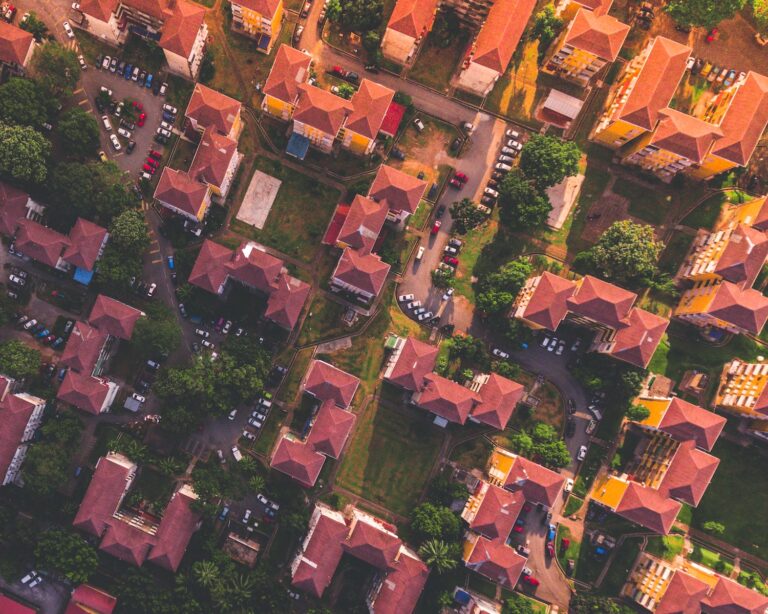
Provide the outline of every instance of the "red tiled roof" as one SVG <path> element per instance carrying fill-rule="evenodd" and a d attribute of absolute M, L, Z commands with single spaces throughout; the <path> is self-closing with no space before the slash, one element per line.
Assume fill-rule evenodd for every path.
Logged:
<path fill-rule="evenodd" d="M 205 128 L 211 127 L 222 134 L 229 135 L 239 114 L 242 106 L 240 102 L 197 82 L 185 112 L 186 117 L 192 119 Z"/>
<path fill-rule="evenodd" d="M 119 463 L 109 456 L 99 458 L 89 485 L 72 525 L 98 538 L 102 535 L 107 525 L 107 520 L 111 519 L 121 500 L 126 488 L 126 482 L 131 472 L 131 468 Z"/>
<path fill-rule="evenodd" d="M 226 264 L 232 259 L 233 251 L 211 240 L 205 239 L 188 279 L 189 283 L 193 284 L 215 294 L 219 291 L 220 286 L 226 281 L 228 274 Z"/>
<path fill-rule="evenodd" d="M 126 340 L 130 340 L 135 325 L 139 318 L 146 314 L 139 310 L 105 295 L 99 293 L 92 308 L 88 319 L 91 325 L 108 334 Z"/>
<path fill-rule="evenodd" d="M 246 243 L 235 250 L 234 256 L 226 265 L 230 275 L 235 279 L 268 294 L 281 272 L 283 265 L 283 261 L 269 254 L 254 243 Z"/>
<path fill-rule="evenodd" d="M 379 256 L 372 254 L 366 254 L 362 255 L 351 249 L 344 249 L 332 277 L 344 283 L 375 296 L 379 294 L 385 282 L 391 266 L 382 261 Z"/>
<path fill-rule="evenodd" d="M 669 320 L 639 308 L 633 308 L 629 314 L 629 326 L 619 329 L 614 340 L 614 346 L 610 353 L 613 357 L 645 369 L 653 356 L 669 324 Z"/>
<path fill-rule="evenodd" d="M 320 407 L 306 443 L 317 451 L 333 458 L 338 459 L 355 423 L 355 415 L 349 411 L 337 408 L 332 400 L 326 400 Z"/>
<path fill-rule="evenodd" d="M 395 91 L 367 79 L 363 79 L 358 90 L 353 95 L 350 100 L 353 109 L 344 128 L 371 139 L 376 138 L 382 123 L 395 94 Z"/>
<path fill-rule="evenodd" d="M 707 614 L 763 614 L 768 608 L 768 596 L 763 595 L 723 576 L 719 576 L 718 581 L 710 596 L 702 600 L 703 610 Z"/>
<path fill-rule="evenodd" d="M 336 240 L 364 253 L 370 253 L 382 229 L 388 213 L 388 208 L 386 203 L 374 201 L 361 195 L 356 195 L 352 203 L 348 214 Z"/>
<path fill-rule="evenodd" d="M 685 73 L 687 60 L 691 53 L 691 48 L 658 35 L 654 40 L 644 65 L 637 76 L 634 86 L 625 103 L 616 110 L 613 118 L 623 120 L 650 131 L 655 128 L 659 112 L 668 106 L 681 79 Z"/>
<path fill-rule="evenodd" d="M 743 290 L 734 284 L 724 280 L 719 286 L 706 312 L 712 316 L 754 334 L 759 334 L 768 318 L 768 298 L 756 290 L 749 288 Z"/>
<path fill-rule="evenodd" d="M 720 125 L 724 137 L 718 140 L 712 149 L 712 153 L 724 159 L 744 167 L 749 160 L 768 122 L 768 77 L 750 71 L 745 81 L 739 88 L 728 107 Z"/>
<path fill-rule="evenodd" d="M 417 391 L 423 384 L 424 376 L 431 372 L 434 368 L 439 350 L 437 346 L 427 344 L 412 337 L 408 337 L 401 350 L 396 363 L 387 380 L 410 391 Z"/>
<path fill-rule="evenodd" d="M 296 568 L 292 578 L 292 585 L 297 588 L 317 598 L 321 597 L 325 589 L 329 585 L 343 553 L 342 542 L 346 538 L 348 530 L 347 525 L 323 514 L 318 519 L 305 550 L 302 555 L 302 559 Z"/>
<path fill-rule="evenodd" d="M 666 108 L 658 111 L 659 122 L 649 144 L 684 157 L 696 163 L 701 163 L 718 137 L 722 136 L 721 130 L 714 125 L 692 116 L 670 108 Z"/>
<path fill-rule="evenodd" d="M 194 217 L 199 216 L 209 189 L 207 185 L 195 179 L 185 171 L 176 170 L 166 166 L 163 171 L 154 193 L 154 198 L 162 203 L 169 205 Z"/>
<path fill-rule="evenodd" d="M 113 14 L 116 10 L 119 4 L 119 0 L 83 0 L 80 4 L 80 10 L 85 14 L 104 22 L 108 22 Z"/>
<path fill-rule="evenodd" d="M 92 377 L 88 374 L 81 374 L 69 369 L 59 389 L 56 398 L 84 411 L 94 414 L 99 414 L 109 391 L 109 387 L 98 378 Z"/>
<path fill-rule="evenodd" d="M 512 492 L 522 491 L 526 500 L 552 507 L 560 493 L 565 480 L 561 475 L 534 462 L 519 456 L 515 460 L 505 482 L 504 487 Z"/>
<path fill-rule="evenodd" d="M 295 327 L 310 291 L 310 286 L 304 282 L 285 273 L 281 273 L 271 291 L 268 299 L 264 317 L 290 331 Z"/>
<path fill-rule="evenodd" d="M 479 396 L 468 388 L 435 373 L 429 373 L 424 376 L 424 385 L 422 389 L 414 400 L 418 406 L 424 409 L 455 423 L 464 424 L 474 406 L 479 400 Z"/>
<path fill-rule="evenodd" d="M 575 15 L 565 39 L 565 43 L 582 50 L 591 53 L 604 60 L 613 61 L 617 59 L 620 50 L 631 28 L 609 15 L 597 16 L 591 11 L 580 8 Z"/>
<path fill-rule="evenodd" d="M 488 578 L 494 582 L 511 589 L 515 586 L 526 564 L 527 560 L 509 546 L 505 544 L 503 539 L 491 541 L 481 536 L 477 541 L 469 558 L 466 563 L 467 567 Z"/>
<path fill-rule="evenodd" d="M 193 179 L 221 188 L 226 178 L 233 157 L 237 155 L 237 141 L 219 133 L 208 127 L 204 132 L 188 172 Z"/>
<path fill-rule="evenodd" d="M 86 376 L 90 375 L 107 338 L 107 332 L 99 330 L 85 323 L 77 321 L 74 326 L 60 361 L 62 367 L 68 367 Z"/>
<path fill-rule="evenodd" d="M 29 199 L 29 195 L 25 192 L 0 180 L 0 233 L 10 236 L 14 235 L 18 226 L 19 219 L 25 219 L 27 212 L 27 203 Z"/>
<path fill-rule="evenodd" d="M 111 614 L 116 606 L 117 602 L 117 598 L 101 590 L 87 584 L 82 584 L 77 587 L 73 591 L 68 605 L 65 614 Z"/>
<path fill-rule="evenodd" d="M 522 318 L 553 331 L 558 327 L 568 312 L 568 300 L 576 290 L 576 286 L 574 282 L 545 271 L 542 275 L 529 301 L 526 306 Z"/>
<path fill-rule="evenodd" d="M 414 38 L 418 38 L 421 34 L 429 31 L 434 21 L 438 2 L 437 0 L 398 0 L 395 5 L 387 25 L 387 28 Z"/>
<path fill-rule="evenodd" d="M 298 101 L 293 116 L 294 120 L 298 121 L 327 134 L 336 135 L 344 122 L 345 118 L 352 112 L 353 107 L 351 102 L 330 92 L 314 86 L 302 83 L 297 86 L 300 92 Z"/>
<path fill-rule="evenodd" d="M 283 437 L 279 443 L 270 463 L 271 467 L 291 477 L 304 486 L 310 488 L 314 485 L 325 461 L 325 457 L 302 443 Z"/>
<path fill-rule="evenodd" d="M 659 429 L 669 434 L 679 441 L 693 440 L 698 447 L 711 451 L 726 423 L 727 419 L 675 396 L 670 403 L 659 425 Z"/>
<path fill-rule="evenodd" d="M 304 381 L 304 390 L 322 401 L 332 400 L 338 407 L 347 408 L 353 399 L 360 382 L 358 378 L 326 362 L 314 359 Z"/>
<path fill-rule="evenodd" d="M 163 25 L 162 34 L 158 44 L 163 49 L 187 59 L 192 52 L 201 27 L 203 25 L 206 12 L 205 8 L 196 4 L 182 0 L 178 0 L 173 7 L 173 14 Z"/>
<path fill-rule="evenodd" d="M 668 534 L 681 508 L 682 504 L 666 497 L 656 490 L 646 487 L 634 482 L 630 482 L 617 508 L 616 512 L 633 522 L 661 534 Z"/>
<path fill-rule="evenodd" d="M 2 427 L 0 431 L 0 482 L 4 478 L 19 446 L 21 445 L 27 425 L 34 409 L 34 405 L 28 401 L 15 395 L 9 394 L 0 403 L 0 423 Z"/>
<path fill-rule="evenodd" d="M 659 488 L 659 492 L 664 495 L 684 502 L 695 507 L 701 500 L 720 462 L 717 458 L 697 449 L 694 441 L 688 441 L 680 444 L 664 477 Z"/>
<path fill-rule="evenodd" d="M 636 294 L 587 274 L 581 281 L 574 295 L 567 299 L 568 309 L 578 315 L 586 317 L 602 324 L 616 328 L 627 324 L 627 317 L 632 306 L 637 297 Z"/>
<path fill-rule="evenodd" d="M 37 608 L 28 607 L 20 603 L 11 597 L 0 593 L 0 611 L 4 614 L 37 614 L 38 612 Z"/>
<path fill-rule="evenodd" d="M 410 213 L 415 212 L 427 186 L 425 181 L 382 163 L 378 169 L 368 195 L 371 199 L 387 203 L 390 210 L 395 211 L 406 211 Z"/>
<path fill-rule="evenodd" d="M 74 266 L 92 271 L 97 260 L 101 247 L 107 234 L 106 229 L 82 218 L 78 218 L 75 224 L 69 233 L 70 244 L 65 248 L 62 258 Z"/>
<path fill-rule="evenodd" d="M 742 223 L 737 226 L 732 233 L 717 263 L 715 272 L 726 280 L 746 288 L 752 287 L 758 275 L 768 256 L 768 237 L 765 233 L 750 226 Z"/>
<path fill-rule="evenodd" d="M 32 220 L 24 219 L 18 222 L 19 228 L 16 235 L 15 245 L 17 250 L 37 261 L 52 267 L 56 266 L 64 249 L 69 246 L 69 238 Z"/>
<path fill-rule="evenodd" d="M 388 136 L 394 137 L 398 131 L 406 110 L 404 106 L 395 102 L 391 102 L 389 106 L 379 129 L 379 132 Z"/>
<path fill-rule="evenodd" d="M 480 404 L 475 407 L 472 413 L 472 417 L 487 425 L 503 430 L 507 424 L 524 393 L 524 387 L 518 383 L 503 377 L 495 373 L 491 373 L 487 382 L 479 389 Z"/>
<path fill-rule="evenodd" d="M 655 614 L 699 614 L 701 610 L 701 602 L 709 590 L 709 585 L 698 579 L 684 572 L 676 570 L 655 610 Z"/>
<path fill-rule="evenodd" d="M 411 614 L 416 606 L 428 577 L 430 571 L 423 562 L 416 558 L 401 552 L 399 559 L 393 564 L 394 569 L 382 580 L 382 584 L 372 606 L 375 614 Z"/>
<path fill-rule="evenodd" d="M 285 44 L 281 44 L 276 53 L 275 58 L 264 86 L 263 93 L 287 103 L 293 104 L 299 94 L 299 84 L 304 83 L 308 77 L 310 64 L 312 60 L 310 56 Z"/>
<path fill-rule="evenodd" d="M 593 11 L 597 15 L 601 15 L 606 13 L 610 10 L 613 0 L 574 0 L 576 4 L 578 4 Z"/>
<path fill-rule="evenodd" d="M 0 62 L 12 64 L 23 65 L 29 52 L 30 46 L 34 44 L 34 38 L 32 34 L 5 22 L 0 20 Z"/>
<path fill-rule="evenodd" d="M 527 23 L 536 4 L 536 0 L 499 0 L 493 4 L 479 32 L 474 45 L 473 62 L 494 70 L 499 73 L 505 72 L 523 33 Z"/>
<path fill-rule="evenodd" d="M 189 507 L 196 497 L 190 495 L 188 488 L 183 487 L 175 492 L 163 513 L 161 521 L 156 533 L 157 541 L 148 556 L 148 560 L 172 572 L 176 572 L 180 564 L 190 540 L 197 527 L 201 516 Z"/>
<path fill-rule="evenodd" d="M 489 484 L 475 516 L 469 526 L 471 530 L 493 540 L 498 538 L 505 540 L 509 535 L 525 502 L 525 497 L 520 493 L 512 493 L 495 485 Z"/>
<path fill-rule="evenodd" d="M 355 557 L 380 569 L 387 569 L 392 568 L 402 543 L 398 537 L 390 534 L 367 522 L 361 520 L 357 520 L 349 537 L 343 544 L 344 550 Z"/>
<path fill-rule="evenodd" d="M 123 561 L 140 567 L 145 560 L 155 540 L 155 536 L 129 524 L 118 520 L 111 520 L 108 525 L 106 532 L 100 544 L 99 549 Z"/>
<path fill-rule="evenodd" d="M 235 0 L 234 4 L 238 5 L 255 12 L 268 19 L 272 19 L 275 15 L 275 13 L 280 5 L 280 0 Z"/>

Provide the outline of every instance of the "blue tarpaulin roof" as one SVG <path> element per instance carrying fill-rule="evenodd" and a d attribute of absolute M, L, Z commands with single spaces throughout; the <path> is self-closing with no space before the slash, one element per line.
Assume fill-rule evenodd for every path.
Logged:
<path fill-rule="evenodd" d="M 89 285 L 92 280 L 94 273 L 93 271 L 89 271 L 78 267 L 75 270 L 74 276 L 74 280 L 84 285 Z"/>
<path fill-rule="evenodd" d="M 308 138 L 297 133 L 293 133 L 290 138 L 286 149 L 286 153 L 300 160 L 304 159 L 308 151 L 310 143 Z"/>
<path fill-rule="evenodd" d="M 271 40 L 271 36 L 266 35 L 262 35 L 258 41 L 256 46 L 260 49 L 264 49 L 266 50 L 269 46 Z"/>

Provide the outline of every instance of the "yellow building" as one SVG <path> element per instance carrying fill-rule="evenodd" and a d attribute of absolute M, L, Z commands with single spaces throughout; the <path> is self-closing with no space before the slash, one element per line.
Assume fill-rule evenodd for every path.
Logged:
<path fill-rule="evenodd" d="M 278 39 L 282 25 L 284 9 L 282 0 L 233 0 L 231 4 L 232 16 L 232 30 L 253 38 L 257 41 L 256 47 L 258 51 L 266 54 L 270 53 L 274 44 Z"/>
<path fill-rule="evenodd" d="M 299 96 L 299 86 L 307 81 L 312 61 L 310 56 L 288 45 L 282 44 L 275 55 L 275 59 L 263 89 L 262 110 L 277 118 L 287 121 L 292 118 Z"/>
<path fill-rule="evenodd" d="M 363 79 L 357 92 L 352 96 L 351 102 L 353 109 L 346 122 L 340 137 L 342 146 L 359 155 L 367 155 L 373 152 L 376 138 L 385 116 L 393 100 L 395 91 L 367 79 Z"/>
<path fill-rule="evenodd" d="M 768 298 L 759 292 L 750 288 L 744 289 L 728 281 L 719 282 L 710 280 L 693 283 L 692 287 L 683 293 L 673 315 L 677 318 L 701 328 L 716 328 L 734 334 L 759 334 L 768 318 Z"/>
<path fill-rule="evenodd" d="M 768 421 L 768 363 L 747 363 L 738 359 L 734 359 L 725 365 L 724 365 L 714 402 L 717 407 L 729 412 L 756 420 Z"/>

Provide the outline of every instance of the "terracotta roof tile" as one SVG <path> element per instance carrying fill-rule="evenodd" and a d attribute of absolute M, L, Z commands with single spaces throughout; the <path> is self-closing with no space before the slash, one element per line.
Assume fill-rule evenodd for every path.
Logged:
<path fill-rule="evenodd" d="M 429 575 L 429 570 L 422 561 L 401 551 L 399 558 L 393 565 L 393 569 L 382 581 L 382 585 L 373 603 L 372 608 L 375 614 L 410 614 L 414 611 Z"/>
<path fill-rule="evenodd" d="M 336 135 L 347 117 L 352 112 L 353 107 L 351 102 L 326 90 L 307 84 L 298 84 L 300 94 L 293 116 L 294 120 L 298 121 L 327 134 Z"/>
<path fill-rule="evenodd" d="M 27 210 L 26 206 L 30 196 L 25 192 L 0 180 L 0 233 L 10 236 L 14 235 L 17 229 L 19 220 L 26 218 Z"/>
<path fill-rule="evenodd" d="M 189 176 L 198 181 L 206 183 L 220 188 L 224 182 L 233 157 L 238 154 L 236 141 L 209 128 L 204 131 L 188 172 Z"/>
<path fill-rule="evenodd" d="M 549 507 L 553 506 L 562 489 L 565 479 L 559 474 L 523 457 L 517 456 L 503 486 L 508 490 L 512 492 L 522 491 L 527 500 L 536 503 L 540 503 Z"/>
<path fill-rule="evenodd" d="M 391 266 L 386 264 L 376 254 L 366 254 L 362 255 L 351 249 L 345 249 L 333 273 L 333 277 L 356 288 L 375 296 L 379 294 L 385 282 Z"/>
<path fill-rule="evenodd" d="M 99 294 L 92 308 L 88 319 L 91 325 L 106 333 L 125 340 L 130 340 L 135 325 L 139 318 L 146 315 L 139 310 L 105 295 Z"/>
<path fill-rule="evenodd" d="M 763 614 L 768 608 L 768 596 L 763 595 L 723 576 L 719 576 L 718 581 L 710 596 L 703 601 L 704 611 L 708 614 Z"/>
<path fill-rule="evenodd" d="M 294 103 L 299 93 L 299 84 L 305 83 L 309 74 L 309 68 L 312 60 L 310 56 L 285 44 L 281 44 L 276 53 L 272 67 L 263 88 L 263 93 L 290 104 Z"/>
<path fill-rule="evenodd" d="M 360 381 L 357 377 L 351 375 L 326 362 L 319 360 L 313 360 L 304 381 L 304 390 L 322 401 L 332 400 L 338 407 L 347 408 L 352 401 L 359 385 Z"/>
<path fill-rule="evenodd" d="M 476 63 L 501 73 L 505 72 L 524 31 L 528 21 L 536 4 L 536 0 L 497 0 L 492 6 L 485 21 L 481 27 L 475 42 L 472 62 Z"/>
<path fill-rule="evenodd" d="M 309 285 L 304 282 L 285 273 L 281 273 L 270 292 L 265 311 L 264 317 L 290 331 L 295 327 L 311 289 Z"/>
<path fill-rule="evenodd" d="M 34 38 L 32 34 L 5 22 L 0 20 L 0 62 L 23 66 L 30 48 L 34 43 Z"/>
<path fill-rule="evenodd" d="M 364 78 L 358 89 L 353 95 L 350 101 L 353 108 L 344 128 L 371 139 L 375 139 L 395 94 L 394 90 Z"/>
<path fill-rule="evenodd" d="M 479 400 L 479 396 L 468 388 L 435 373 L 429 373 L 424 376 L 424 386 L 414 397 L 414 402 L 420 407 L 446 419 L 451 422 L 461 424 L 465 423 L 475 405 Z"/>
<path fill-rule="evenodd" d="M 92 478 L 73 522 L 75 527 L 97 537 L 101 536 L 121 501 L 125 491 L 130 474 L 135 470 L 135 465 L 122 455 L 111 454 L 98 459 Z"/>
<path fill-rule="evenodd" d="M 200 515 L 192 510 L 191 503 L 198 498 L 189 486 L 185 485 L 176 491 L 163 512 L 161 521 L 158 527 L 156 536 L 157 540 L 148 557 L 149 561 L 158 565 L 171 572 L 176 572 L 180 564 L 190 540 L 197 527 L 200 520 Z"/>
<path fill-rule="evenodd" d="M 590 275 L 586 275 L 581 281 L 574 295 L 567 299 L 568 309 L 578 315 L 586 317 L 602 324 L 616 328 L 627 325 L 627 316 L 638 295 L 610 283 L 601 280 Z"/>
<path fill-rule="evenodd" d="M 117 598 L 101 590 L 87 584 L 81 584 L 73 590 L 68 606 L 64 614 L 112 614 L 117 604 Z"/>
<path fill-rule="evenodd" d="M 743 290 L 734 284 L 724 281 L 719 285 L 707 311 L 710 315 L 754 334 L 759 334 L 768 318 L 768 298 L 759 292 L 750 288 Z"/>
<path fill-rule="evenodd" d="M 438 347 L 420 341 L 412 337 L 408 337 L 401 350 L 397 362 L 388 378 L 389 381 L 401 387 L 411 391 L 417 391 L 423 384 L 424 376 L 431 372 L 434 368 L 439 351 Z"/>
<path fill-rule="evenodd" d="M 659 491 L 662 495 L 682 501 L 693 506 L 697 506 L 704 494 L 720 462 L 717 458 L 697 449 L 694 441 L 688 441 L 680 444 L 664 477 L 659 487 Z"/>
<path fill-rule="evenodd" d="M 655 610 L 655 614 L 699 614 L 701 610 L 701 602 L 709 590 L 709 585 L 698 579 L 682 571 L 676 570 Z"/>
<path fill-rule="evenodd" d="M 684 157 L 696 163 L 701 163 L 718 137 L 722 136 L 722 131 L 714 125 L 689 115 L 670 108 L 665 108 L 658 112 L 659 122 L 650 142 L 654 146 Z"/>
<path fill-rule="evenodd" d="M 653 356 L 669 324 L 669 320 L 639 308 L 633 308 L 628 315 L 629 326 L 619 329 L 615 337 L 615 343 L 610 353 L 615 357 L 638 367 L 646 368 Z"/>
<path fill-rule="evenodd" d="M 693 440 L 699 448 L 708 450 L 712 449 L 724 427 L 726 422 L 725 418 L 675 396 L 671 401 L 659 425 L 659 429 L 669 434 L 679 441 Z"/>
<path fill-rule="evenodd" d="M 107 333 L 85 323 L 77 321 L 75 323 L 60 361 L 62 367 L 67 367 L 84 375 L 90 375 L 95 365 L 107 338 Z"/>
<path fill-rule="evenodd" d="M 511 589 L 515 587 L 527 560 L 509 546 L 505 544 L 503 539 L 491 541 L 481 536 L 477 541 L 469 558 L 466 562 L 466 566 L 496 583 Z"/>
<path fill-rule="evenodd" d="M 574 0 L 575 3 L 587 8 L 597 15 L 602 15 L 608 12 L 614 0 Z"/>
<path fill-rule="evenodd" d="M 492 540 L 499 538 L 506 541 L 525 503 L 525 496 L 521 493 L 512 493 L 495 485 L 489 484 L 475 516 L 469 526 L 471 530 Z"/>
<path fill-rule="evenodd" d="M 189 283 L 193 284 L 215 294 L 219 292 L 220 286 L 225 283 L 228 273 L 226 265 L 233 257 L 233 252 L 227 248 L 210 240 L 205 239 L 188 279 Z"/>
<path fill-rule="evenodd" d="M 0 431 L 0 481 L 4 478 L 19 446 L 24 438 L 24 434 L 35 407 L 33 403 L 17 395 L 9 394 L 0 403 L 0 423 L 2 427 Z"/>
<path fill-rule="evenodd" d="M 348 528 L 346 524 L 321 513 L 315 526 L 304 551 L 301 560 L 293 572 L 292 581 L 293 586 L 315 597 L 319 598 L 330 583 L 334 573 L 343 553 L 342 543 L 348 532 Z"/>
<path fill-rule="evenodd" d="M 768 77 L 753 72 L 749 72 L 745 81 L 739 88 L 732 100 L 726 112 L 720 125 L 724 137 L 718 140 L 712 149 L 712 153 L 724 159 L 744 167 L 749 160 L 768 122 Z"/>
<path fill-rule="evenodd" d="M 95 18 L 104 22 L 108 22 L 119 5 L 119 0 L 83 0 L 80 4 L 80 9 L 84 14 Z"/>
<path fill-rule="evenodd" d="M 91 377 L 89 373 L 81 374 L 69 369 L 59 389 L 56 398 L 70 404 L 79 409 L 95 415 L 99 414 L 109 392 L 109 387 L 98 378 Z"/>
<path fill-rule="evenodd" d="M 668 498 L 657 491 L 634 482 L 630 482 L 617 508 L 616 512 L 633 522 L 661 534 L 668 534 L 683 504 Z"/>
<path fill-rule="evenodd" d="M 349 411 L 337 408 L 332 400 L 326 400 L 320 407 L 306 443 L 316 451 L 338 460 L 355 422 L 355 415 Z"/>
<path fill-rule="evenodd" d="M 154 193 L 154 198 L 194 217 L 199 217 L 209 190 L 208 186 L 192 177 L 185 171 L 176 170 L 166 166 L 163 170 L 161 176 Z"/>
<path fill-rule="evenodd" d="M 194 120 L 201 126 L 205 128 L 211 127 L 222 134 L 229 135 L 240 112 L 242 106 L 240 102 L 197 82 L 194 89 L 186 110 L 185 116 Z"/>
<path fill-rule="evenodd" d="M 268 294 L 281 273 L 283 266 L 283 261 L 269 254 L 257 244 L 249 242 L 239 247 L 234 253 L 234 257 L 226 263 L 227 272 L 235 279 Z"/>
<path fill-rule="evenodd" d="M 524 310 L 522 317 L 527 320 L 553 331 L 558 327 L 568 312 L 568 300 L 575 292 L 577 287 L 574 282 L 545 271 L 541 276 L 540 280 Z"/>
<path fill-rule="evenodd" d="M 69 246 L 69 240 L 66 236 L 31 220 L 19 220 L 15 243 L 17 249 L 25 255 L 37 261 L 52 267 L 56 266 L 65 248 Z"/>
<path fill-rule="evenodd" d="M 205 8 L 196 4 L 182 0 L 178 0 L 174 5 L 172 16 L 164 22 L 162 35 L 158 43 L 160 47 L 187 59 L 192 52 L 200 30 L 203 25 L 206 12 Z"/>
<path fill-rule="evenodd" d="M 524 387 L 518 383 L 503 377 L 495 373 L 491 373 L 487 382 L 479 389 L 480 404 L 476 406 L 472 412 L 472 417 L 483 423 L 501 430 L 505 429 L 507 424 L 524 393 Z"/>
<path fill-rule="evenodd" d="M 106 229 L 82 218 L 78 218 L 75 224 L 69 233 L 70 244 L 66 248 L 62 256 L 64 260 L 77 267 L 92 271 L 98 258 L 107 233 Z"/>
<path fill-rule="evenodd" d="M 379 167 L 369 191 L 368 197 L 377 201 L 385 202 L 391 211 L 406 211 L 410 213 L 415 212 L 427 186 L 425 181 L 382 163 Z"/>
<path fill-rule="evenodd" d="M 742 223 L 737 226 L 732 233 L 717 263 L 715 273 L 727 280 L 745 288 L 752 287 L 768 256 L 768 237 L 765 233 L 750 226 Z"/>
<path fill-rule="evenodd" d="M 428 32 L 431 28 L 434 21 L 438 3 L 438 0 L 398 0 L 395 5 L 387 25 L 387 28 L 414 38 L 418 38 L 422 34 Z"/>
<path fill-rule="evenodd" d="M 155 539 L 152 535 L 138 528 L 121 521 L 110 521 L 108 527 L 100 544 L 99 549 L 123 561 L 140 567 L 146 559 Z"/>
<path fill-rule="evenodd" d="M 620 50 L 630 30 L 629 26 L 608 15 L 597 16 L 593 12 L 580 8 L 575 15 L 565 39 L 565 43 L 582 50 L 592 53 L 603 60 L 612 61 L 616 60 Z"/>
<path fill-rule="evenodd" d="M 355 523 L 349 538 L 343 544 L 344 550 L 357 558 L 379 569 L 383 570 L 392 568 L 401 546 L 402 542 L 397 536 L 390 534 L 371 524 L 359 519 Z"/>
<path fill-rule="evenodd" d="M 305 444 L 283 437 L 280 441 L 271 460 L 270 467 L 288 475 L 307 488 L 313 487 L 325 461 L 325 457 Z"/>
<path fill-rule="evenodd" d="M 258 13 L 262 16 L 268 19 L 273 19 L 280 4 L 280 0 L 237 0 L 233 3 Z"/>
<path fill-rule="evenodd" d="M 360 195 L 356 195 L 339 233 L 337 240 L 362 253 L 370 253 L 382 229 L 388 213 L 388 208 L 386 203 L 375 201 Z"/>

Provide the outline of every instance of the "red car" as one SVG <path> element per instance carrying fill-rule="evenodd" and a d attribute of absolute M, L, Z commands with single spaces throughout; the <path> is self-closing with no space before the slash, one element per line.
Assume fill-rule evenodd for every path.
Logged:
<path fill-rule="evenodd" d="M 523 532 L 524 522 L 519 519 L 518 519 L 515 524 L 513 529 L 515 533 L 521 533 Z"/>
<path fill-rule="evenodd" d="M 162 153 L 155 150 L 149 150 L 148 154 L 149 156 L 158 160 L 162 159 Z"/>
<path fill-rule="evenodd" d="M 137 101 L 133 101 L 133 107 L 140 112 L 143 111 L 143 104 Z"/>
<path fill-rule="evenodd" d="M 455 267 L 457 267 L 459 263 L 459 261 L 456 257 L 446 256 L 442 259 L 445 263 Z"/>
<path fill-rule="evenodd" d="M 145 125 L 146 118 L 146 114 L 145 113 L 141 113 L 138 118 L 137 122 L 137 126 L 141 127 Z"/>
<path fill-rule="evenodd" d="M 532 576 L 523 576 L 523 581 L 531 586 L 536 587 L 540 585 L 540 581 L 539 580 Z"/>
<path fill-rule="evenodd" d="M 151 157 L 147 157 L 146 162 L 146 164 L 153 166 L 156 169 L 159 165 L 158 161 Z"/>
<path fill-rule="evenodd" d="M 706 38 L 706 42 L 709 43 L 713 42 L 717 37 L 718 37 L 719 33 L 718 29 L 715 27 L 707 34 Z"/>
<path fill-rule="evenodd" d="M 468 181 L 468 177 L 465 173 L 457 171 L 454 175 L 454 178 L 458 180 L 463 183 L 467 182 Z"/>
<path fill-rule="evenodd" d="M 142 167 L 143 170 L 148 173 L 152 175 L 156 172 L 156 171 L 155 167 L 153 167 L 145 163 Z"/>
<path fill-rule="evenodd" d="M 552 542 L 548 542 L 546 545 L 546 552 L 549 557 L 554 558 L 555 554 L 554 546 L 553 546 Z"/>
<path fill-rule="evenodd" d="M 461 188 L 463 184 L 458 180 L 456 178 L 452 178 L 449 182 L 450 186 L 456 189 L 460 189 Z"/>
<path fill-rule="evenodd" d="M 441 226 L 441 222 L 440 220 L 436 220 L 431 230 L 431 235 L 437 235 Z"/>

